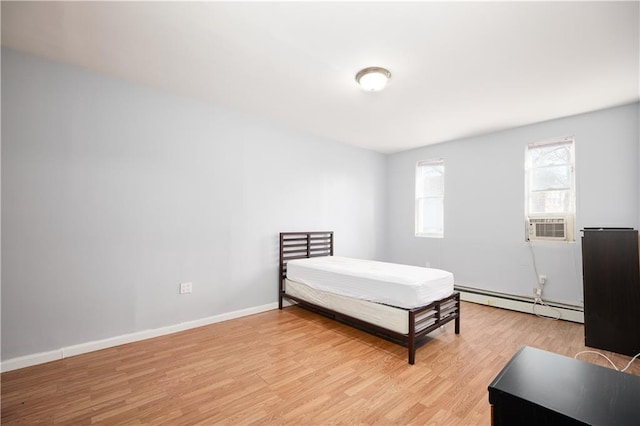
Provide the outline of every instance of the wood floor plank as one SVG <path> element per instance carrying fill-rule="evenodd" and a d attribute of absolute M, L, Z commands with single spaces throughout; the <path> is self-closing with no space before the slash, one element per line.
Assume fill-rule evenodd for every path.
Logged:
<path fill-rule="evenodd" d="M 268 312 L 5 373 L 1 377 L 1 424 L 166 424 L 170 425 L 217 424 L 387 424 L 446 425 L 459 424 L 488 425 L 490 421 L 487 386 L 520 346 L 527 345 L 569 356 L 585 349 L 583 325 L 549 320 L 525 314 L 462 302 L 462 333 L 456 336 L 451 323 L 432 334 L 429 342 L 416 351 L 416 365 L 407 365 L 405 348 L 296 307 Z M 622 368 L 631 358 L 600 350 Z M 609 362 L 596 355 L 584 354 L 582 360 L 607 367 Z M 629 374 L 640 375 L 640 360 L 628 369 Z"/>

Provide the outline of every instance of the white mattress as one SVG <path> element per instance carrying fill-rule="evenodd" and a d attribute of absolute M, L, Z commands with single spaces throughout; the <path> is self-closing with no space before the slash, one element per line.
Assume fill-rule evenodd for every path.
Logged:
<path fill-rule="evenodd" d="M 398 308 L 339 295 L 332 293 L 314 289 L 306 285 L 286 279 L 285 282 L 285 288 L 286 294 L 332 310 L 402 334 L 408 334 L 408 311 Z"/>
<path fill-rule="evenodd" d="M 287 265 L 287 278 L 318 290 L 358 299 L 409 309 L 423 306 L 452 294 L 454 282 L 453 274 L 444 270 L 334 256 L 290 260 Z"/>

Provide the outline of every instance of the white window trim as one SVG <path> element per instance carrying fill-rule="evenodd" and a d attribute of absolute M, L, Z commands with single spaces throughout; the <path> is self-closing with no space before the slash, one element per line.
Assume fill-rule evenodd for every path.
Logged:
<path fill-rule="evenodd" d="M 567 239 L 564 241 L 548 241 L 541 238 L 534 241 L 539 242 L 566 243 L 575 243 L 576 209 L 576 194 L 575 149 L 576 151 L 575 138 L 572 136 L 564 137 L 546 140 L 527 144 L 525 147 L 525 182 L 524 213 L 526 226 L 525 227 L 525 241 L 531 241 L 529 238 L 528 225 L 529 219 L 564 217 L 567 222 Z M 559 213 L 529 213 L 530 195 L 530 188 L 531 173 L 534 168 L 531 165 L 529 159 L 529 150 L 532 148 L 545 147 L 563 144 L 571 144 L 571 190 L 570 211 Z"/>
<path fill-rule="evenodd" d="M 426 198 L 438 198 L 442 199 L 443 207 L 444 208 L 445 189 L 444 185 L 445 176 L 443 176 L 443 180 L 442 197 L 419 197 L 418 190 L 418 178 L 420 173 L 421 167 L 432 165 L 444 165 L 444 158 L 433 158 L 431 159 L 418 161 L 415 168 L 414 183 L 414 219 L 415 217 L 414 229 L 416 237 L 431 238 L 444 238 L 444 216 L 442 222 L 442 227 L 440 232 L 420 232 L 420 223 L 419 200 Z"/>

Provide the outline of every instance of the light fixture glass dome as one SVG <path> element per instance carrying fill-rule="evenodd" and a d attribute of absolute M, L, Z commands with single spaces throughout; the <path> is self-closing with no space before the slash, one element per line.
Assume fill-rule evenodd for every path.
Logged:
<path fill-rule="evenodd" d="M 387 82 L 391 75 L 389 71 L 384 68 L 378 67 L 370 67 L 359 71 L 356 75 L 356 80 L 364 91 L 380 91 L 386 86 Z"/>

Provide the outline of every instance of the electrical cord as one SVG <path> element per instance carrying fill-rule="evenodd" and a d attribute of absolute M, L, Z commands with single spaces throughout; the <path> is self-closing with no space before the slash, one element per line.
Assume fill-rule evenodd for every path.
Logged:
<path fill-rule="evenodd" d="M 538 280 L 539 274 L 538 272 L 536 259 L 531 240 L 528 240 L 528 245 L 531 253 L 534 271 L 536 277 L 536 281 Z"/>
<path fill-rule="evenodd" d="M 552 320 L 557 320 L 561 319 L 562 313 L 561 315 L 561 311 L 544 303 L 542 299 L 537 297 L 534 300 L 533 309 L 533 313 L 537 316 L 541 318 Z M 542 306 L 543 306 L 556 312 L 557 316 L 556 317 L 552 317 L 541 315 L 536 312 L 536 306 L 538 303 Z"/>
<path fill-rule="evenodd" d="M 538 287 L 540 290 L 540 295 L 534 298 L 534 302 L 532 310 L 534 314 L 538 317 L 551 320 L 560 320 L 562 315 L 561 311 L 546 304 L 544 302 L 541 296 L 542 294 L 542 288 L 539 284 Z M 538 304 L 556 312 L 557 317 L 552 317 L 541 315 L 536 312 L 536 305 Z M 528 240 L 528 245 L 531 253 L 533 266 L 537 282 L 539 276 L 535 254 L 531 240 Z"/>
<path fill-rule="evenodd" d="M 578 356 L 585 353 L 591 353 L 596 354 L 605 358 L 613 367 L 616 371 L 625 372 L 630 366 L 633 362 L 633 361 L 639 357 L 640 357 L 640 353 L 636 354 L 627 364 L 622 370 L 618 369 L 616 365 L 605 355 L 596 351 L 587 350 L 579 352 L 574 356 L 574 359 L 578 359 Z"/>

